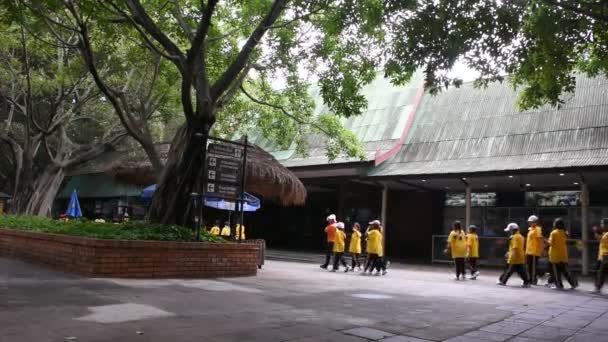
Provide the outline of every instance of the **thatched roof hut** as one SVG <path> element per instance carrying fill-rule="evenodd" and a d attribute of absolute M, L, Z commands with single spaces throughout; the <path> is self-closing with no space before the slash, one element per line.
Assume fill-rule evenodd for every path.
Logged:
<path fill-rule="evenodd" d="M 246 185 L 246 191 L 260 196 L 265 199 L 273 200 L 284 206 L 301 205 L 305 203 L 307 193 L 305 187 L 295 174 L 278 162 L 272 155 L 255 145 L 249 144 L 247 154 Z M 125 155 L 124 157 L 115 160 L 105 169 L 105 173 L 109 175 L 117 182 L 143 186 L 154 184 L 156 181 L 151 164 L 143 154 L 138 152 Z M 170 144 L 159 144 L 157 148 L 164 162 L 167 157 Z"/>

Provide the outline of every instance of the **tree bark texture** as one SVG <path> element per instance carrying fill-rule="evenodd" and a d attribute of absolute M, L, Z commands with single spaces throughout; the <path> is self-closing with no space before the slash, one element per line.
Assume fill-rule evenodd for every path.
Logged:
<path fill-rule="evenodd" d="M 169 224 L 177 224 L 187 226 L 192 226 L 193 220 L 193 208 L 190 194 L 194 192 L 198 193 L 202 192 L 202 181 L 208 135 L 208 132 L 197 132 L 184 124 L 178 131 L 172 142 L 170 151 L 160 183 L 153 198 L 149 213 L 149 219 L 153 222 Z M 195 133 L 203 133 L 203 137 L 197 137 Z"/>

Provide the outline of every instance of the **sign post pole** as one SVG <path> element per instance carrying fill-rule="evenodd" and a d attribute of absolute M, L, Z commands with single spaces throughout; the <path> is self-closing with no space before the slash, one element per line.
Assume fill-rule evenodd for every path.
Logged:
<path fill-rule="evenodd" d="M 246 172 L 247 160 L 248 142 L 248 138 L 245 134 L 244 141 L 245 147 L 244 145 L 243 159 L 241 175 L 241 181 L 240 188 L 241 186 L 240 201 L 240 231 L 238 235 L 238 241 L 241 242 L 241 237 L 244 231 L 244 212 L 245 198 Z"/>

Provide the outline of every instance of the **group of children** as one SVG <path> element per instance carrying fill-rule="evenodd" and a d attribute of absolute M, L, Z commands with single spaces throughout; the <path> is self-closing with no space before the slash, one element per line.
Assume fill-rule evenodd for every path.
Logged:
<path fill-rule="evenodd" d="M 359 272 L 363 271 L 362 275 L 371 275 L 375 269 L 376 271 L 375 275 L 387 275 L 387 263 L 384 259 L 383 246 L 383 238 L 381 222 L 377 220 L 369 222 L 369 226 L 365 232 L 367 260 L 363 269 L 359 260 L 362 250 L 362 235 L 359 223 L 354 223 L 350 237 L 348 252 L 349 250 L 352 260 L 350 269 L 344 258 L 347 238 L 344 230 L 345 226 L 343 222 L 337 222 L 336 216 L 332 214 L 327 217 L 327 224 L 325 231 L 327 238 L 326 262 L 319 267 L 327 269 L 329 265 L 332 254 L 333 256 L 333 265 L 332 272 L 338 272 L 340 264 L 345 267 L 344 272 L 355 271 Z"/>
<path fill-rule="evenodd" d="M 220 236 L 226 239 L 231 239 L 231 233 L 230 222 L 226 221 L 224 225 L 220 231 L 220 221 L 216 219 L 214 227 L 213 225 L 209 230 L 209 233 L 216 236 Z M 235 231 L 235 239 L 245 240 L 245 226 L 241 226 L 240 224 L 236 224 Z M 240 233 L 240 238 L 238 237 Z"/>
<path fill-rule="evenodd" d="M 547 240 L 545 238 L 537 216 L 533 215 L 528 218 L 529 227 L 527 237 L 523 236 L 518 225 L 514 223 L 508 224 L 505 231 L 511 233 L 506 259 L 507 267 L 497 281 L 497 285 L 505 286 L 513 273 L 517 272 L 523 281 L 523 288 L 538 284 L 538 277 L 544 273 L 539 270 L 539 260 L 546 251 L 549 263 L 549 277 L 546 285 L 554 289 L 564 289 L 563 278 L 567 280 L 572 289 L 576 289 L 579 285 L 577 280 L 572 275 L 568 267 L 568 250 L 567 241 L 569 237 L 563 219 L 557 217 L 553 223 L 553 228 Z M 469 226 L 469 232 L 465 233 L 460 222 L 456 220 L 453 224 L 453 229 L 448 238 L 446 253 L 450 252 L 456 268 L 456 280 L 465 280 L 465 261 L 468 260 L 471 271 L 471 279 L 476 279 L 479 274 L 477 270 L 477 263 L 479 256 L 479 239 L 476 233 L 476 226 Z M 593 292 L 599 293 L 603 287 L 608 270 L 608 217 L 601 220 L 601 228 L 592 228 L 599 243 L 598 260 L 596 266 L 595 288 Z"/>

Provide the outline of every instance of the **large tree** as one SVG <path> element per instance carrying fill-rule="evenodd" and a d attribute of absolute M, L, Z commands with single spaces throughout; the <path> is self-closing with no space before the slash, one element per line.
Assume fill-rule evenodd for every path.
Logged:
<path fill-rule="evenodd" d="M 3 149 L 2 177 L 13 196 L 11 212 L 44 216 L 50 214 L 53 202 L 67 172 L 74 168 L 99 156 L 115 147 L 125 136 L 121 125 L 112 125 L 108 111 L 97 88 L 89 77 L 79 55 L 58 43 L 50 34 L 38 34 L 33 38 L 23 25 L 0 25 L 4 37 L 0 45 L 0 143 Z"/>
<path fill-rule="evenodd" d="M 137 36 L 144 47 L 172 64 L 179 81 L 182 110 L 185 122 L 174 138 L 157 193 L 150 209 L 152 221 L 183 223 L 188 222 L 190 209 L 189 194 L 200 187 L 207 138 L 218 120 L 223 128 L 238 125 L 255 125 L 267 136 L 286 146 L 295 141 L 300 151 L 305 151 L 307 133 L 313 131 L 325 133 L 331 158 L 342 152 L 352 156 L 361 156 L 361 150 L 356 138 L 340 124 L 339 118 L 359 114 L 367 103 L 359 93 L 360 87 L 372 81 L 381 62 L 384 36 L 382 29 L 382 3 L 376 0 L 354 1 L 301 0 L 199 1 L 119 1 L 105 0 L 65 1 L 61 2 L 21 1 L 27 8 L 55 28 L 79 33 L 79 48 L 92 71 L 102 59 L 97 50 L 108 39 L 116 41 Z M 321 95 L 333 114 L 314 117 L 308 89 L 311 79 L 306 75 L 314 75 L 318 80 Z M 102 89 L 115 108 L 119 92 Z M 275 79 L 285 80 L 280 90 L 274 83 Z"/>

